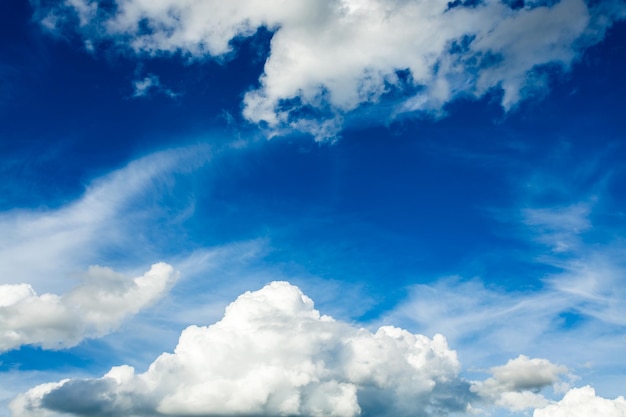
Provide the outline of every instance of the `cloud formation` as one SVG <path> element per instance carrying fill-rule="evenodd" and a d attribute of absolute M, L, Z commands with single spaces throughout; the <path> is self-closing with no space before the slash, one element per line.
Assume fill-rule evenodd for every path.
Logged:
<path fill-rule="evenodd" d="M 504 365 L 492 368 L 491 372 L 493 376 L 482 382 L 476 382 L 471 389 L 482 397 L 491 399 L 496 405 L 517 411 L 529 408 L 539 408 L 549 403 L 539 392 L 542 388 L 551 386 L 559 381 L 561 375 L 567 372 L 567 367 L 553 364 L 545 359 L 531 359 L 521 354 L 518 358 L 510 360 Z"/>
<path fill-rule="evenodd" d="M 177 278 L 177 274 L 171 266 L 162 262 L 154 265 L 142 276 L 129 279 L 107 268 L 94 266 L 90 268 L 85 277 L 85 282 L 64 295 L 48 294 L 37 295 L 29 284 L 14 284 L 0 285 L 0 353 L 24 345 L 37 345 L 47 349 L 59 349 L 74 346 L 86 338 L 100 336 L 110 332 L 120 325 L 123 319 L 138 312 L 158 299 L 173 285 Z"/>
<path fill-rule="evenodd" d="M 159 242 L 152 240 L 149 232 L 158 221 L 159 233 L 169 235 L 168 224 L 157 217 L 161 209 L 157 201 L 163 192 L 163 183 L 182 170 L 191 170 L 206 162 L 210 156 L 205 145 L 159 152 L 134 161 L 124 167 L 91 182 L 80 198 L 54 209 L 42 208 L 8 210 L 0 213 L 0 353 L 24 345 L 36 345 L 48 349 L 60 349 L 76 345 L 86 338 L 102 336 L 119 327 L 120 323 L 160 298 L 171 288 L 177 276 L 168 264 L 156 264 L 142 276 L 143 269 L 152 259 L 168 257 Z M 123 275 L 105 267 L 94 266 L 84 273 L 86 265 L 116 265 Z M 185 254 L 180 254 L 179 259 L 183 260 Z M 151 197 L 146 205 L 146 195 Z"/>
<path fill-rule="evenodd" d="M 534 411 L 533 417 L 586 417 L 591 416 L 614 417 L 626 417 L 626 402 L 622 396 L 612 400 L 607 399 L 597 396 L 594 389 L 588 385 L 584 387 L 570 390 L 561 401 L 550 405 L 542 409 Z"/>
<path fill-rule="evenodd" d="M 391 326 L 380 327 L 375 333 L 318 313 L 311 300 L 296 287 L 284 282 L 272 282 L 260 290 L 243 294 L 228 306 L 222 319 L 209 327 L 191 326 L 184 330 L 173 353 L 164 353 L 154 361 L 146 372 L 137 374 L 131 366 L 115 367 L 100 379 L 70 380 L 38 386 L 19 396 L 11 404 L 13 415 L 21 417 L 63 413 L 86 416 L 157 414 L 168 415 L 254 415 L 351 416 L 364 415 L 393 416 L 438 416 L 467 410 L 471 401 L 480 401 L 481 390 L 489 393 L 484 399 L 490 400 L 491 393 L 520 392 L 539 389 L 554 382 L 562 369 L 545 361 L 521 357 L 493 371 L 494 376 L 477 389 L 459 377 L 460 365 L 456 354 L 440 334 L 430 338 Z"/>
<path fill-rule="evenodd" d="M 102 40 L 111 40 L 142 55 L 177 54 L 193 58 L 223 57 L 233 53 L 233 39 L 253 36 L 260 27 L 269 28 L 273 33 L 270 52 L 260 79 L 260 88 L 245 93 L 243 114 L 249 121 L 266 126 L 274 133 L 287 129 L 307 131 L 321 138 L 337 133 L 343 116 L 361 106 L 400 92 L 403 98 L 391 100 L 391 110 L 382 111 L 385 118 L 404 112 L 424 111 L 439 115 L 447 102 L 459 97 L 481 97 L 493 88 L 502 90 L 501 104 L 507 110 L 528 96 L 545 89 L 547 80 L 541 68 L 549 65 L 566 71 L 585 48 L 601 40 L 608 26 L 626 15 L 626 6 L 621 0 L 612 0 L 590 6 L 583 0 L 527 1 L 523 7 L 516 8 L 501 0 L 463 1 L 336 0 L 270 1 L 244 0 L 223 1 L 165 0 L 156 2 L 141 0 L 108 1 L 72 0 L 57 8 L 46 8 L 36 1 L 39 18 L 47 27 L 62 30 L 69 24 L 80 31 L 90 46 Z"/>

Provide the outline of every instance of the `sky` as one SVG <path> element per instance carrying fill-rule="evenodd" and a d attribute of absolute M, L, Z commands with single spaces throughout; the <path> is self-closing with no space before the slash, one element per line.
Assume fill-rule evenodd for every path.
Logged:
<path fill-rule="evenodd" d="M 231 416 L 373 417 L 518 416 L 547 417 L 581 416 L 626 417 L 626 81 L 626 1 L 620 0 L 311 0 L 1 0 L 0 13 L 0 417 Z"/>

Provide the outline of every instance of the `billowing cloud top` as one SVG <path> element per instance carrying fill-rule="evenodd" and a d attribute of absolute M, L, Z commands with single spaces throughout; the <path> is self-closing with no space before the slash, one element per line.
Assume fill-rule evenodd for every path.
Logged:
<path fill-rule="evenodd" d="M 586 417 L 591 416 L 614 417 L 626 417 L 626 402 L 623 397 L 619 397 L 614 400 L 605 399 L 597 396 L 593 388 L 587 386 L 580 388 L 570 390 L 560 402 L 550 405 L 543 409 L 534 411 L 533 417 Z"/>
<path fill-rule="evenodd" d="M 441 416 L 470 410 L 472 403 L 496 404 L 514 410 L 549 404 L 538 391 L 555 383 L 566 369 L 542 359 L 531 359 L 521 356 L 503 366 L 492 369 L 493 377 L 483 382 L 470 383 L 459 377 L 460 365 L 455 351 L 451 350 L 443 336 L 428 337 L 390 326 L 381 327 L 374 333 L 318 313 L 311 299 L 287 282 L 272 282 L 260 290 L 243 294 L 228 306 L 223 319 L 208 327 L 191 326 L 184 330 L 173 353 L 163 353 L 141 374 L 129 366 L 114 367 L 100 379 L 69 380 L 40 385 L 17 397 L 10 406 L 16 417 L 31 417 L 67 413 L 84 416 L 134 415 L 219 416 L 233 415 L 304 416 Z"/>
<path fill-rule="evenodd" d="M 174 353 L 164 353 L 141 375 L 128 366 L 115 367 L 101 379 L 64 381 L 37 387 L 16 399 L 11 405 L 15 416 L 39 415 L 45 410 L 80 415 L 132 415 L 156 413 L 170 415 L 274 415 L 355 416 L 360 414 L 405 416 L 412 415 L 437 415 L 441 412 L 465 409 L 470 392 L 467 384 L 458 379 L 459 364 L 455 352 L 449 349 L 443 336 L 437 335 L 432 339 L 392 327 L 382 327 L 375 334 L 319 314 L 310 298 L 302 294 L 299 289 L 285 282 L 273 282 L 257 292 L 246 292 L 228 307 L 222 320 L 208 327 L 191 326 L 183 331 Z"/>
<path fill-rule="evenodd" d="M 418 0 L 329 0 L 275 1 L 242 0 L 222 1 L 168 0 L 156 1 L 134 0 L 67 0 L 61 8 L 38 8 L 43 24 L 52 29 L 64 28 L 70 21 L 82 33 L 91 47 L 102 39 L 113 40 L 139 54 L 179 53 L 192 58 L 225 56 L 231 52 L 233 38 L 252 36 L 262 26 L 274 31 L 259 88 L 245 93 L 243 114 L 249 121 L 268 126 L 272 132 L 288 129 L 307 131 L 321 138 L 334 135 L 345 114 L 367 103 L 390 102 L 381 113 L 384 118 L 403 112 L 424 111 L 439 114 L 446 103 L 460 96 L 479 97 L 494 88 L 503 90 L 501 105 L 508 110 L 525 97 L 545 88 L 546 78 L 542 68 L 548 65 L 566 70 L 584 48 L 601 40 L 607 27 L 626 14 L 626 6 L 621 0 L 607 0 L 589 7 L 584 0 L 527 0 L 522 8 L 516 8 L 501 0 L 464 1 Z"/>

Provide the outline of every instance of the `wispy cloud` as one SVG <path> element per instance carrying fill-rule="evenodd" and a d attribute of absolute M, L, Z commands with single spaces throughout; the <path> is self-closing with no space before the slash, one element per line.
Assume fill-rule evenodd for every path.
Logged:
<path fill-rule="evenodd" d="M 89 184 L 82 198 L 56 209 L 16 209 L 0 213 L 0 257 L 4 283 L 30 283 L 39 292 L 54 292 L 63 291 L 73 286 L 67 278 L 84 270 L 86 266 L 109 260 L 105 253 L 125 253 L 126 263 L 132 256 L 144 267 L 149 246 L 139 240 L 143 234 L 134 232 L 141 228 L 151 216 L 159 211 L 158 203 L 145 204 L 146 198 L 165 186 L 165 180 L 177 172 L 189 171 L 205 163 L 210 156 L 209 149 L 205 147 L 180 149 L 153 154 L 130 163 L 125 167 Z"/>
<path fill-rule="evenodd" d="M 123 320 L 162 297 L 172 286 L 177 276 L 171 266 L 157 263 L 151 270 L 136 278 L 127 278 L 145 266 L 148 258 L 167 255 L 167 251 L 140 240 L 138 231 L 151 226 L 150 216 L 160 210 L 157 204 L 144 204 L 146 194 L 157 191 L 163 180 L 178 172 L 196 168 L 208 160 L 208 149 L 204 147 L 178 149 L 154 154 L 135 161 L 123 168 L 93 182 L 80 199 L 54 210 L 40 209 L 17 209 L 0 213 L 0 268 L 3 283 L 0 287 L 0 317 L 2 317 L 0 351 L 10 350 L 23 345 L 34 345 L 55 349 L 70 347 L 80 343 L 84 338 L 102 336 L 117 328 Z M 119 274 L 106 267 L 93 266 L 83 273 L 87 266 L 108 263 L 120 266 L 127 273 Z"/>
<path fill-rule="evenodd" d="M 522 244 L 504 259 L 522 259 L 535 269 L 505 270 L 506 276 L 469 278 L 458 276 L 439 278 L 430 283 L 409 287 L 409 298 L 394 309 L 383 322 L 394 322 L 426 334 L 442 332 L 458 350 L 461 359 L 478 367 L 490 367 L 493 360 L 521 354 L 544 357 L 564 364 L 575 374 L 587 375 L 607 369 L 626 366 L 622 353 L 626 311 L 623 301 L 626 296 L 622 283 L 626 275 L 625 250 L 622 227 L 609 215 L 613 208 L 605 191 L 612 180 L 591 170 L 567 184 L 568 179 L 557 180 L 544 172 L 543 183 L 551 184 L 548 199 L 544 190 L 528 189 L 518 205 L 495 215 L 498 222 L 507 221 L 512 236 Z M 594 383 L 605 392 L 616 392 L 610 383 L 598 378 Z M 534 401 L 528 393 L 524 397 L 506 395 L 510 398 L 501 397 L 499 401 Z M 541 183 L 541 175 L 535 169 L 534 178 Z M 588 179 L 599 178 L 600 184 Z"/>
<path fill-rule="evenodd" d="M 139 54 L 152 55 L 181 53 L 192 58 L 224 57 L 233 52 L 233 39 L 252 36 L 262 26 L 274 32 L 259 88 L 245 93 L 243 114 L 250 121 L 267 125 L 272 133 L 295 129 L 308 132 L 321 139 L 335 135 L 342 125 L 342 116 L 368 103 L 378 103 L 389 93 L 401 92 L 404 98 L 381 118 L 387 118 L 397 113 L 418 111 L 441 114 L 446 103 L 459 97 L 481 97 L 493 89 L 502 91 L 501 105 L 506 109 L 512 108 L 521 100 L 547 89 L 547 78 L 542 68 L 549 66 L 567 70 L 585 48 L 601 40 L 607 28 L 626 15 L 626 5 L 617 0 L 591 6 L 582 0 L 563 0 L 559 2 L 526 2 L 525 7 L 515 8 L 502 1 L 456 2 L 356 0 L 255 2 L 250 0 L 197 2 L 192 0 L 151 2 L 137 1 L 116 1 L 105 7 L 97 1 L 74 0 L 59 8 L 37 10 L 45 23 L 52 19 L 77 22 L 73 27 L 94 42 L 111 39 Z"/>
<path fill-rule="evenodd" d="M 179 95 L 167 87 L 163 86 L 158 76 L 153 74 L 149 74 L 143 78 L 133 81 L 133 98 L 147 97 L 152 94 L 162 94 L 167 96 L 171 98 L 175 98 Z"/>

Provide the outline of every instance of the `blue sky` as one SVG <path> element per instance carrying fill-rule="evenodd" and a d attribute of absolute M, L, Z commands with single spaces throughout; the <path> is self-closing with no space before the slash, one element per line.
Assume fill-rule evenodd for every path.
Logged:
<path fill-rule="evenodd" d="M 0 416 L 234 415 L 369 416 L 473 415 L 558 417 L 577 412 L 626 417 L 626 289 L 626 126 L 623 115 L 626 93 L 626 3 L 621 0 L 434 1 L 350 0 L 255 1 L 4 0 L 0 10 Z"/>

